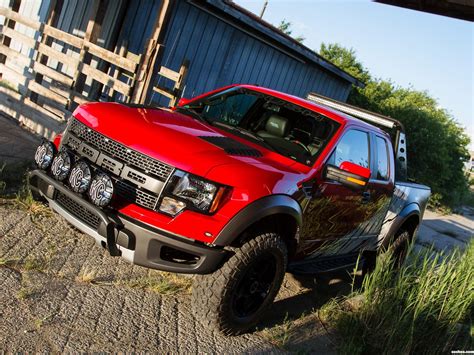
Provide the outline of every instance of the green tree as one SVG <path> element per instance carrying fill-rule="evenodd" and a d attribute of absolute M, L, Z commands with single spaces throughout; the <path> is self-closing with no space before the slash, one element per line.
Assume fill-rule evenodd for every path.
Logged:
<path fill-rule="evenodd" d="M 294 37 L 292 35 L 293 32 L 292 27 L 292 23 L 283 19 L 277 26 L 278 29 L 289 36 L 293 37 L 295 40 L 301 43 L 306 39 L 305 37 L 301 35 Z"/>
<path fill-rule="evenodd" d="M 355 51 L 351 48 L 352 49 L 347 49 L 343 47 L 338 44 L 328 44 L 322 43 L 319 52 L 321 56 L 333 63 L 350 74 L 355 77 L 362 82 L 366 84 L 371 78 L 369 73 L 364 67 L 357 59 L 355 55 Z"/>
<path fill-rule="evenodd" d="M 374 79 L 366 68 L 357 58 L 354 50 L 345 48 L 337 44 L 326 44 L 322 43 L 320 51 L 322 56 L 345 70 L 365 84 L 365 88 L 353 87 L 348 99 L 349 103 L 362 108 L 395 118 L 404 124 L 407 135 L 407 147 L 409 170 L 409 177 L 430 186 L 434 194 L 440 194 L 443 203 L 452 206 L 462 201 L 463 195 L 468 193 L 468 185 L 463 169 L 463 163 L 468 157 L 469 138 L 464 130 L 445 109 L 439 107 L 438 102 L 425 91 L 418 91 L 411 87 L 405 88 L 400 87 L 388 80 Z"/>

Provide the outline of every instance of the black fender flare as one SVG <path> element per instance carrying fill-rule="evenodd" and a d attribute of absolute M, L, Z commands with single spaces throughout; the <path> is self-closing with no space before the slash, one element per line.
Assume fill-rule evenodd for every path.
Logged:
<path fill-rule="evenodd" d="M 221 246 L 229 246 L 238 237 L 251 225 L 268 216 L 279 214 L 286 214 L 294 218 L 298 226 L 301 226 L 303 213 L 301 207 L 297 201 L 288 195 L 279 194 L 277 195 L 272 195 L 261 198 L 251 203 L 238 212 L 224 227 L 219 233 L 213 244 Z"/>
<path fill-rule="evenodd" d="M 398 215 L 393 221 L 389 231 L 382 242 L 381 246 L 385 249 L 389 245 L 391 240 L 400 229 L 407 220 L 413 216 L 417 216 L 419 221 L 418 227 L 421 223 L 420 217 L 421 213 L 420 207 L 417 202 L 413 202 L 404 207 Z"/>

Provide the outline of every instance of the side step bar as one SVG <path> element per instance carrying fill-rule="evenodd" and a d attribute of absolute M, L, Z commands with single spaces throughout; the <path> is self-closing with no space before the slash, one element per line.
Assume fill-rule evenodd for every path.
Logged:
<path fill-rule="evenodd" d="M 358 263 L 359 254 L 350 254 L 348 255 L 335 256 L 327 257 L 322 257 L 309 260 L 305 260 L 292 263 L 288 264 L 288 272 L 296 274 L 315 274 L 328 272 L 341 269 L 345 269 L 354 267 Z M 359 260 L 359 264 L 362 265 L 364 260 L 362 257 Z"/>

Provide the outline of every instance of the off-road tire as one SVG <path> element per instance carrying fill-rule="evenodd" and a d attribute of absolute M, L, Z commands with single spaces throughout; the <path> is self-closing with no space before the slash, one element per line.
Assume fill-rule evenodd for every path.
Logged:
<path fill-rule="evenodd" d="M 219 331 L 225 335 L 238 335 L 255 326 L 272 303 L 280 288 L 287 266 L 287 247 L 281 236 L 276 233 L 261 233 L 238 248 L 233 248 L 234 254 L 214 273 L 206 275 L 196 275 L 193 280 L 192 303 L 197 321 L 207 328 Z M 248 317 L 241 318 L 234 314 L 236 291 L 241 287 L 241 283 L 259 260 L 275 257 L 275 276 L 270 284 L 268 293 L 260 307 Z"/>
<path fill-rule="evenodd" d="M 389 250 L 392 254 L 391 256 L 394 269 L 396 270 L 400 269 L 406 259 L 410 244 L 411 240 L 411 235 L 409 231 L 405 229 L 401 229 L 396 235 L 392 244 L 390 245 Z"/>

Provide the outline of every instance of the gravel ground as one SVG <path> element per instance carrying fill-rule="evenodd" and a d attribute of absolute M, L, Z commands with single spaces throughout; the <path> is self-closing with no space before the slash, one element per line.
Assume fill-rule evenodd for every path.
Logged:
<path fill-rule="evenodd" d="M 24 211 L 13 205 L 4 204 L 0 209 L 0 260 L 8 265 L 0 268 L 0 350 L 33 352 L 48 351 L 60 352 L 77 351 L 142 351 L 187 353 L 270 352 L 278 350 L 257 334 L 238 337 L 225 337 L 202 330 L 193 318 L 188 294 L 162 295 L 157 292 L 126 286 L 125 281 L 160 278 L 160 273 L 136 266 L 132 266 L 120 259 L 111 257 L 102 249 L 96 246 L 92 239 L 73 229 L 59 215 L 41 216 Z"/>

